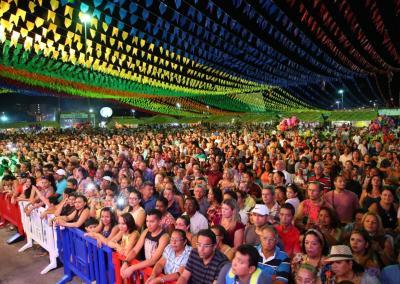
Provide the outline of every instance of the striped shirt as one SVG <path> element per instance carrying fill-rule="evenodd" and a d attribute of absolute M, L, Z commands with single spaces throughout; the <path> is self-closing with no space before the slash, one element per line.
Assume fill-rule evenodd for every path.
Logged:
<path fill-rule="evenodd" d="M 209 284 L 218 279 L 218 275 L 222 268 L 228 261 L 225 255 L 220 252 L 221 251 L 216 250 L 214 255 L 211 261 L 206 265 L 205 265 L 203 261 L 200 257 L 198 253 L 197 249 L 193 249 L 190 254 L 189 259 L 185 268 L 187 270 L 192 274 L 188 283 L 193 284 Z"/>
<path fill-rule="evenodd" d="M 263 253 L 261 245 L 256 247 L 259 253 L 263 260 L 262 262 L 259 262 L 259 268 L 271 276 L 273 280 L 281 281 L 287 283 L 291 273 L 290 260 L 287 254 L 278 247 L 275 248 L 275 252 L 273 256 L 266 259 Z"/>
<path fill-rule="evenodd" d="M 174 250 L 172 249 L 171 245 L 168 245 L 165 249 L 163 253 L 163 257 L 166 261 L 164 269 L 164 273 L 166 274 L 170 274 L 175 273 L 183 266 L 185 266 L 188 260 L 190 253 L 192 249 L 190 246 L 186 245 L 181 255 L 177 256 L 176 255 Z"/>

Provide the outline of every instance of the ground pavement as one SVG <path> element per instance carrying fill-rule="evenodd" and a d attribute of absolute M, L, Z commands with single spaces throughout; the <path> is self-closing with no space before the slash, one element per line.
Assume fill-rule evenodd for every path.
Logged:
<path fill-rule="evenodd" d="M 42 250 L 35 248 L 31 248 L 18 254 L 18 250 L 27 242 L 23 241 L 10 245 L 6 244 L 6 240 L 13 235 L 15 231 L 10 232 L 7 228 L 0 228 L 0 284 L 46 284 L 55 283 L 63 276 L 63 268 L 59 268 L 51 271 L 44 275 L 40 275 L 40 271 L 48 265 L 49 261 L 48 256 L 36 256 L 42 252 Z"/>

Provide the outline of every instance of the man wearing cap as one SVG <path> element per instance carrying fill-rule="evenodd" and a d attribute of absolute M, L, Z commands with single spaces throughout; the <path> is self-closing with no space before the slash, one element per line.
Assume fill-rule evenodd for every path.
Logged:
<path fill-rule="evenodd" d="M 255 246 L 260 244 L 260 238 L 259 236 L 261 232 L 260 230 L 263 226 L 267 224 L 268 220 L 268 211 L 267 207 L 263 204 L 256 204 L 254 208 L 251 212 L 252 224 L 247 225 L 245 229 L 244 236 L 244 243 L 247 244 Z"/>
<path fill-rule="evenodd" d="M 66 173 L 64 169 L 59 169 L 55 172 L 54 177 L 56 181 L 56 193 L 58 197 L 58 198 L 59 203 L 62 199 L 62 196 L 67 186 L 67 184 Z"/>

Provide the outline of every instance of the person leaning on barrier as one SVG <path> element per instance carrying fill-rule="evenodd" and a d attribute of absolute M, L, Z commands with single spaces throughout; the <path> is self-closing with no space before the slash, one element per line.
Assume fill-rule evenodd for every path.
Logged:
<path fill-rule="evenodd" d="M 171 234 L 170 244 L 166 247 L 162 257 L 156 264 L 153 269 L 152 273 L 145 284 L 155 284 L 168 282 L 177 280 L 183 271 L 186 264 L 188 260 L 192 248 L 187 245 L 186 233 L 182 230 L 176 229 Z M 164 271 L 165 276 L 158 276 Z"/>
<path fill-rule="evenodd" d="M 134 247 L 127 255 L 126 260 L 124 260 L 121 269 L 121 274 L 122 278 L 127 278 L 131 276 L 135 271 L 143 269 L 149 267 L 153 266 L 161 257 L 164 250 L 168 243 L 169 237 L 167 233 L 162 230 L 161 223 L 161 212 L 156 209 L 152 209 L 148 211 L 146 218 L 146 223 L 147 229 L 143 231 L 138 241 Z M 145 260 L 140 262 L 140 263 L 128 266 L 128 262 L 136 258 L 142 249 L 144 249 Z"/>

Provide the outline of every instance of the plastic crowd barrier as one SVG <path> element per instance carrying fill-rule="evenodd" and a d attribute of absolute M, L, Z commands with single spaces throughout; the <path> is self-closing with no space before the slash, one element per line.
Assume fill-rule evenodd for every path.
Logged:
<path fill-rule="evenodd" d="M 64 277 L 57 283 L 65 283 L 69 282 L 76 276 L 86 283 L 91 283 L 94 281 L 98 284 L 111 284 L 115 283 L 114 273 L 114 266 L 112 260 L 112 252 L 111 248 L 104 246 L 98 249 L 96 240 L 84 236 L 84 232 L 78 229 L 72 228 L 61 228 L 57 227 L 58 240 L 57 243 L 61 246 L 58 251 L 62 251 L 64 268 Z"/>
<path fill-rule="evenodd" d="M 44 274 L 53 269 L 57 267 L 57 262 L 58 252 L 56 242 L 57 238 L 55 228 L 49 224 L 48 220 L 52 217 L 41 219 L 40 217 L 41 213 L 46 210 L 43 208 L 33 209 L 29 217 L 25 214 L 24 209 L 28 202 L 19 202 L 20 211 L 23 227 L 27 237 L 27 243 L 23 247 L 19 249 L 19 252 L 23 252 L 27 249 L 32 247 L 34 241 L 37 243 L 49 253 L 50 264 L 40 272 Z"/>
<path fill-rule="evenodd" d="M 124 282 L 120 274 L 121 265 L 121 261 L 124 260 L 124 256 L 122 256 L 118 253 L 117 252 L 113 252 L 113 254 L 112 259 L 114 264 L 115 270 L 115 283 L 118 284 L 126 283 L 129 284 L 142 284 L 146 282 L 146 281 L 150 276 L 152 272 L 152 268 L 144 268 L 146 269 L 140 271 L 136 271 L 131 277 Z M 135 264 L 140 262 L 137 259 L 130 261 L 130 264 Z M 175 281 L 171 282 L 166 282 L 164 283 L 172 284 L 176 283 Z"/>
<path fill-rule="evenodd" d="M 17 227 L 18 233 L 13 236 L 8 240 L 7 241 L 8 244 L 21 240 L 21 239 L 25 234 L 23 229 L 23 225 L 21 220 L 21 216 L 19 206 L 18 204 L 11 204 L 11 198 L 6 196 L 4 193 L 0 193 L 0 216 L 1 222 L 9 222 L 15 226 Z"/>

